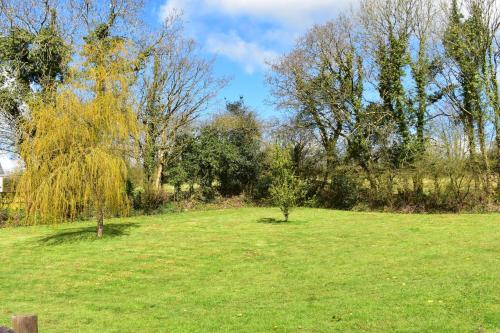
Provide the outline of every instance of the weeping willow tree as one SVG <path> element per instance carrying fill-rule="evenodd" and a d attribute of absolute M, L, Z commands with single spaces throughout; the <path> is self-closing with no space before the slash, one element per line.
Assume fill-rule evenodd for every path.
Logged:
<path fill-rule="evenodd" d="M 56 94 L 50 98 L 39 99 L 31 104 L 32 116 L 26 127 L 33 136 L 21 144 L 20 151 L 25 164 L 25 171 L 18 184 L 18 192 L 26 206 L 26 221 L 31 224 L 40 223 L 55 223 L 68 220 L 74 220 L 83 214 L 93 214 L 97 221 L 97 237 L 103 236 L 103 220 L 106 215 L 126 212 L 128 208 L 128 201 L 125 191 L 127 173 L 126 156 L 131 148 L 131 138 L 136 132 L 135 116 L 131 108 L 129 88 L 133 79 L 131 62 L 125 51 L 126 41 L 116 38 L 110 38 L 105 27 L 97 30 L 87 38 L 83 54 L 84 64 L 72 70 L 74 74 L 72 81 L 59 88 Z"/>

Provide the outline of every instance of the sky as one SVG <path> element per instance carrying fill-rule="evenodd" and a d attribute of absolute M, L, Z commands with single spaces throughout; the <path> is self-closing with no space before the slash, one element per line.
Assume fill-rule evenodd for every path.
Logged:
<path fill-rule="evenodd" d="M 147 21 L 151 24 L 158 24 L 174 10 L 182 11 L 185 21 L 186 33 L 199 43 L 206 57 L 216 56 L 215 74 L 231 79 L 226 88 L 219 94 L 215 108 L 223 109 L 225 97 L 231 101 L 243 96 L 246 103 L 264 119 L 278 117 L 279 113 L 272 105 L 272 100 L 265 82 L 265 75 L 268 70 L 267 64 L 292 48 L 296 40 L 315 24 L 324 22 L 355 6 L 358 0 L 150 0 L 146 9 Z"/>
<path fill-rule="evenodd" d="M 145 5 L 145 21 L 152 26 L 158 25 L 174 10 L 183 12 L 186 34 L 197 41 L 207 59 L 216 56 L 214 67 L 215 75 L 230 78 L 229 83 L 220 93 L 210 112 L 216 112 L 224 109 L 224 100 L 234 101 L 243 96 L 246 104 L 263 119 L 278 118 L 282 113 L 274 108 L 265 79 L 268 68 L 267 64 L 290 50 L 297 39 L 315 24 L 322 23 L 336 17 L 340 13 L 354 8 L 359 0 L 148 0 Z M 17 162 L 6 155 L 0 155 L 0 162 L 6 171 L 12 170 L 17 166 Z"/>

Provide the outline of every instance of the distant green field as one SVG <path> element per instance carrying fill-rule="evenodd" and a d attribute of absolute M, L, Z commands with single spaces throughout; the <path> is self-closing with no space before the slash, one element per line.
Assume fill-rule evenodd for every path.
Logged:
<path fill-rule="evenodd" d="M 275 222 L 280 216 L 278 209 L 246 208 L 109 220 L 106 226 L 107 237 L 95 240 L 93 222 L 55 227 L 43 226 L 23 228 L 0 229 L 0 326 L 9 325 L 12 314 L 38 313 L 40 332 L 373 332 L 479 332 L 500 332 L 500 215 L 405 215 L 374 213 L 357 213 L 310 209 L 294 210 L 289 224 Z"/>

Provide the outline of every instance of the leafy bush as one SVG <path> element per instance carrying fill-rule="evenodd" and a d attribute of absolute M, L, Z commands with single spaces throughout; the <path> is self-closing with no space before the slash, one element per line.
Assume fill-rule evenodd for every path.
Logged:
<path fill-rule="evenodd" d="M 360 183 L 362 179 L 357 175 L 352 174 L 346 170 L 338 170 L 331 178 L 330 183 L 323 187 L 319 184 L 315 183 L 311 184 L 309 192 L 313 193 L 315 187 L 318 194 L 315 201 L 319 207 L 332 208 L 348 210 L 352 209 L 358 202 L 360 197 L 361 187 Z"/>
<path fill-rule="evenodd" d="M 357 204 L 359 196 L 359 180 L 354 176 L 348 173 L 336 173 L 332 178 L 330 188 L 332 192 L 331 203 L 334 208 L 350 210 Z"/>
<path fill-rule="evenodd" d="M 267 173 L 262 173 L 257 180 L 257 181 L 253 190 L 253 199 L 257 201 L 264 201 L 264 202 L 270 197 L 269 190 L 271 186 L 272 182 L 272 178 L 271 174 Z"/>
<path fill-rule="evenodd" d="M 133 205 L 134 209 L 138 210 L 142 210 L 146 214 L 152 214 L 164 207 L 168 201 L 168 194 L 163 190 L 143 189 L 142 187 L 138 187 L 134 189 L 132 196 L 133 200 Z"/>
<path fill-rule="evenodd" d="M 128 189 L 127 188 L 127 193 L 129 196 L 131 200 L 133 209 L 139 210 L 142 209 L 142 196 L 144 192 L 144 188 L 139 186 L 138 187 L 134 187 L 132 190 Z"/>
<path fill-rule="evenodd" d="M 8 209 L 2 208 L 0 208 L 0 227 L 4 226 L 8 221 L 9 219 L 9 214 L 10 216 Z"/>

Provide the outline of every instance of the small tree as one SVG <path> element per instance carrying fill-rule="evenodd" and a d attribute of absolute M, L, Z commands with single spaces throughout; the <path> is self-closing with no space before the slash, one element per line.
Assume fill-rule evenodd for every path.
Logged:
<path fill-rule="evenodd" d="M 293 165 L 289 150 L 277 147 L 275 147 L 273 153 L 273 160 L 271 164 L 272 182 L 271 181 L 270 193 L 271 199 L 274 205 L 278 206 L 282 212 L 286 221 L 288 221 L 290 210 L 297 205 L 298 201 L 302 195 L 303 190 L 303 186 L 300 180 L 294 175 Z"/>

